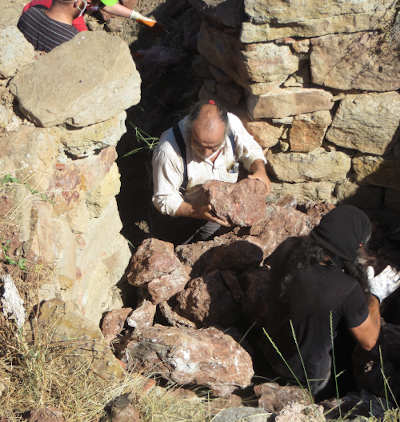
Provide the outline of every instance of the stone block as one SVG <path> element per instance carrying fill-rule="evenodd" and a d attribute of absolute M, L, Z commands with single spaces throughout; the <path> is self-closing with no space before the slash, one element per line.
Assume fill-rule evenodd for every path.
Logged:
<path fill-rule="evenodd" d="M 244 125 L 246 129 L 254 138 L 260 145 L 263 149 L 272 147 L 278 143 L 281 136 L 283 132 L 283 126 L 275 126 L 265 121 L 244 121 Z"/>
<path fill-rule="evenodd" d="M 263 23 L 272 22 L 280 24 L 293 23 L 300 22 L 311 19 L 317 19 L 359 14 L 363 14 L 382 13 L 393 7 L 391 0 L 328 0 L 321 2 L 318 0 L 292 0 L 289 2 L 286 0 L 244 0 L 244 4 L 245 12 L 250 16 L 251 20 L 257 23 Z"/>
<path fill-rule="evenodd" d="M 304 19 L 302 16 L 286 25 L 276 25 L 267 23 L 263 24 L 254 24 L 250 22 L 243 22 L 240 40 L 244 43 L 251 43 L 271 41 L 289 37 L 294 37 L 311 38 L 331 34 L 350 33 L 380 29 L 392 19 L 394 14 L 394 8 L 390 11 L 386 10 L 378 12 L 354 14 L 344 14 L 333 16 L 327 16 L 316 19 Z"/>
<path fill-rule="evenodd" d="M 231 35 L 213 27 L 208 24 L 203 22 L 200 33 L 198 43 L 198 51 L 211 63 L 215 66 L 221 69 L 228 75 L 238 84 L 245 87 L 254 82 L 260 83 L 283 82 L 287 77 L 298 69 L 299 58 L 291 52 L 290 47 L 284 45 L 280 46 L 273 43 L 265 43 L 251 44 L 243 46 L 237 38 Z"/>
<path fill-rule="evenodd" d="M 289 133 L 289 138 L 290 150 L 294 152 L 309 152 L 321 146 L 327 129 L 332 120 L 331 115 L 329 111 L 319 111 L 312 113 L 299 115 L 294 118 L 292 126 Z"/>
<path fill-rule="evenodd" d="M 278 200 L 289 195 L 295 198 L 296 202 L 301 205 L 308 202 L 325 202 L 332 203 L 336 202 L 332 195 L 335 187 L 335 183 L 325 182 L 315 182 L 293 183 L 271 183 L 271 194 L 270 198 Z"/>
<path fill-rule="evenodd" d="M 342 147 L 357 150 L 366 153 L 382 155 L 387 151 L 394 138 L 399 126 L 400 118 L 400 95 L 396 92 L 388 92 L 390 93 L 375 94 L 351 95 L 342 100 L 327 135 L 327 139 L 331 142 Z"/>
<path fill-rule="evenodd" d="M 110 119 L 129 107 L 138 103 L 140 99 L 140 77 L 136 69 L 127 44 L 117 37 L 112 36 L 101 31 L 90 32 L 86 31 L 80 33 L 71 40 L 61 45 L 22 70 L 13 80 L 10 88 L 18 100 L 21 111 L 38 126 L 49 127 L 64 124 L 76 127 L 83 127 Z"/>
<path fill-rule="evenodd" d="M 312 40 L 311 65 L 312 81 L 316 84 L 332 88 L 344 90 L 389 91 L 394 91 L 400 88 L 400 57 L 397 52 L 398 46 L 388 42 L 385 34 L 374 32 L 361 32 L 356 34 L 329 35 Z"/>
<path fill-rule="evenodd" d="M 334 104 L 332 94 L 324 90 L 312 88 L 295 88 L 279 89 L 279 88 L 262 95 L 249 95 L 247 102 L 247 106 L 250 114 L 254 120 L 264 118 L 280 118 L 323 110 L 330 110 Z"/>
<path fill-rule="evenodd" d="M 126 112 L 124 111 L 110 119 L 105 121 L 79 129 L 70 129 L 61 127 L 53 129 L 55 132 L 61 143 L 66 154 L 75 158 L 83 158 L 97 153 L 102 149 L 111 146 L 115 147 L 122 136 L 126 131 L 125 121 L 126 117 Z"/>
<path fill-rule="evenodd" d="M 316 182 L 325 181 L 337 182 L 345 179 L 351 166 L 351 158 L 342 152 L 332 151 L 328 152 L 321 148 L 317 148 L 308 154 L 298 153 L 282 153 L 272 154 L 270 151 L 267 156 L 269 167 L 274 175 L 278 180 L 292 183 L 312 181 Z"/>

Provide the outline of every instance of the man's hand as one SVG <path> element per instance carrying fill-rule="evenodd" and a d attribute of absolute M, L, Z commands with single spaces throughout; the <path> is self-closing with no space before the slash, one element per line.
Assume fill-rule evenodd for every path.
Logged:
<path fill-rule="evenodd" d="M 400 273 L 392 267 L 388 265 L 379 275 L 375 276 L 373 267 L 369 266 L 367 269 L 368 280 L 370 288 L 372 294 L 379 298 L 381 302 L 388 296 L 397 289 L 400 285 Z"/>
<path fill-rule="evenodd" d="M 219 218 L 212 213 L 212 209 L 211 205 L 206 205 L 198 208 L 196 209 L 195 207 L 195 213 L 193 216 L 194 218 L 203 219 L 215 222 L 221 225 L 226 227 L 230 227 L 230 225 L 227 220 Z"/>
<path fill-rule="evenodd" d="M 251 174 L 248 175 L 248 178 L 253 179 L 257 179 L 263 182 L 267 188 L 267 192 L 268 194 L 271 190 L 271 183 L 266 173 L 265 166 L 264 162 L 261 160 L 257 160 L 252 163 L 250 170 Z"/>
<path fill-rule="evenodd" d="M 230 225 L 227 221 L 216 216 L 212 213 L 212 209 L 210 204 L 197 207 L 195 207 L 191 204 L 187 202 L 183 202 L 178 209 L 175 214 L 176 217 L 189 217 L 211 221 L 215 222 L 221 225 L 226 227 L 230 227 Z"/>

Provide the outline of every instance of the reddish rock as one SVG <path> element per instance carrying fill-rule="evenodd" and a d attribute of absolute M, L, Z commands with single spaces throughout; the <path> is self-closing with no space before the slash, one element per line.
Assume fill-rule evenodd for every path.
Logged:
<path fill-rule="evenodd" d="M 156 311 L 156 305 L 147 300 L 143 300 L 143 301 L 130 315 L 127 319 L 127 324 L 132 327 L 138 330 L 142 330 L 153 325 L 154 316 Z"/>
<path fill-rule="evenodd" d="M 246 178 L 237 183 L 230 183 L 213 180 L 203 184 L 202 189 L 206 198 L 206 203 L 210 204 L 214 213 L 220 218 L 225 219 L 233 225 L 237 225 L 242 227 L 251 226 L 263 218 L 265 214 L 267 190 L 265 184 L 259 180 Z"/>
<path fill-rule="evenodd" d="M 261 262 L 263 258 L 262 250 L 258 244 L 257 239 L 245 237 L 241 238 L 234 233 L 227 233 L 229 234 L 217 237 L 210 241 L 202 242 L 186 245 L 182 245 L 176 248 L 177 254 L 183 263 L 192 267 L 191 275 L 196 277 L 216 269 L 225 270 L 242 271 L 252 266 L 258 266 Z"/>
<path fill-rule="evenodd" d="M 217 326 L 228 327 L 235 324 L 240 317 L 240 302 L 242 294 L 239 284 L 234 274 L 230 271 L 225 271 L 221 272 L 216 270 L 201 277 L 196 278 L 190 281 L 184 291 L 180 292 L 176 297 L 178 304 L 177 311 L 192 321 L 194 321 L 198 327 Z M 232 289 L 230 287 L 231 283 Z"/>
<path fill-rule="evenodd" d="M 289 237 L 296 236 L 303 236 L 308 235 L 312 228 L 314 227 L 310 219 L 306 214 L 289 207 L 282 207 L 274 205 L 268 205 L 267 212 L 265 218 L 250 228 L 250 236 L 246 238 L 249 241 L 259 244 L 263 251 L 264 258 L 268 256 L 285 240 Z"/>
<path fill-rule="evenodd" d="M 209 241 L 179 246 L 175 249 L 179 258 L 185 265 L 192 267 L 191 275 L 196 277 L 216 269 L 222 270 L 229 269 L 235 271 L 242 271 L 259 266 L 263 259 L 267 257 L 285 240 L 289 237 L 307 235 L 316 224 L 317 216 L 311 219 L 308 215 L 293 208 L 289 202 L 281 206 L 269 204 L 262 220 L 259 221 L 243 234 L 237 230 Z"/>
<path fill-rule="evenodd" d="M 254 391 L 259 400 L 258 402 L 259 406 L 270 412 L 278 413 L 287 405 L 294 402 L 305 405 L 312 404 L 312 399 L 306 389 L 295 386 L 281 386 L 276 383 L 264 383 L 254 387 Z"/>
<path fill-rule="evenodd" d="M 182 290 L 189 279 L 188 270 L 183 266 L 175 255 L 172 243 L 164 242 L 157 239 L 150 238 L 143 241 L 133 256 L 131 260 L 127 278 L 129 283 L 135 286 L 141 286 L 146 284 L 147 289 L 153 303 L 156 304 L 167 300 Z"/>
<path fill-rule="evenodd" d="M 31 412 L 30 415 L 28 422 L 64 422 L 65 420 L 61 411 L 57 409 L 53 408 L 41 408 Z"/>
<path fill-rule="evenodd" d="M 107 342 L 111 342 L 114 339 L 120 334 L 123 329 L 126 320 L 129 315 L 132 311 L 132 308 L 121 308 L 123 309 L 118 309 L 107 312 L 103 319 L 101 326 L 101 330 L 104 337 Z"/>
<path fill-rule="evenodd" d="M 169 302 L 163 302 L 158 305 L 159 310 L 162 315 L 171 326 L 178 327 L 184 326 L 185 327 L 196 328 L 196 324 L 188 319 L 182 316 L 173 310 L 168 303 Z"/>
<path fill-rule="evenodd" d="M 128 370 L 134 368 L 136 372 L 141 369 L 150 370 L 154 373 L 158 373 L 167 378 L 181 385 L 194 384 L 208 386 L 217 396 L 227 396 L 238 387 L 244 388 L 250 384 L 253 375 L 252 360 L 247 352 L 229 336 L 214 328 L 198 329 L 167 327 L 156 325 L 141 333 L 134 333 L 127 347 L 124 358 L 128 363 Z"/>

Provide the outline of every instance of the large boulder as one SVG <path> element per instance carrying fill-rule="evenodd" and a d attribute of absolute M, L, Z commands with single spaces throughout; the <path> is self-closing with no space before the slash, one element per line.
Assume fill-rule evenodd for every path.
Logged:
<path fill-rule="evenodd" d="M 251 226 L 264 217 L 266 208 L 266 202 L 267 190 L 265 184 L 259 180 L 246 178 L 237 183 L 231 183 L 212 180 L 205 183 L 201 186 L 196 193 L 196 199 L 202 204 L 210 204 L 213 213 L 220 218 L 226 220 L 232 225 L 237 225 L 243 227 Z"/>
<path fill-rule="evenodd" d="M 128 272 L 127 278 L 129 283 L 137 287 L 145 285 L 153 303 L 157 304 L 167 300 L 183 289 L 190 278 L 188 270 L 178 259 L 175 255 L 173 244 L 156 239 L 152 238 L 143 241 L 132 258 Z"/>
<path fill-rule="evenodd" d="M 145 368 L 153 372 L 157 372 L 179 384 L 194 384 L 208 386 L 217 396 L 227 396 L 238 387 L 243 388 L 248 386 L 254 373 L 251 358 L 245 350 L 229 336 L 214 328 L 210 328 L 197 330 L 188 328 L 165 327 L 160 325 L 148 328 L 145 332 L 134 335 L 128 344 L 124 356 L 129 368 Z"/>
<path fill-rule="evenodd" d="M 138 103 L 140 99 L 140 77 L 136 69 L 128 47 L 122 40 L 100 31 L 93 32 L 82 32 L 70 41 L 59 46 L 46 55 L 41 57 L 34 63 L 22 70 L 14 79 L 11 84 L 11 90 L 17 97 L 21 111 L 37 125 L 45 127 L 67 124 L 76 127 L 83 127 L 109 119 L 126 109 Z"/>
<path fill-rule="evenodd" d="M 351 158 L 342 152 L 334 151 L 328 152 L 321 148 L 317 148 L 308 154 L 298 153 L 280 153 L 274 154 L 269 152 L 267 158 L 271 171 L 278 180 L 288 182 L 303 182 L 312 181 L 316 182 L 325 181 L 330 181 L 334 182 L 344 180 L 351 166 Z"/>
<path fill-rule="evenodd" d="M 9 78 L 15 75 L 16 71 L 25 65 L 32 62 L 34 58 L 34 50 L 32 45 L 28 42 L 20 31 L 16 27 L 10 26 L 0 31 L 0 78 Z"/>
<path fill-rule="evenodd" d="M 332 94 L 321 89 L 309 88 L 291 88 L 283 89 L 277 88 L 261 95 L 251 95 L 248 97 L 247 106 L 249 112 L 253 119 L 268 118 L 280 118 L 323 110 L 330 110 L 334 104 Z"/>
<path fill-rule="evenodd" d="M 351 95 L 347 97 L 341 102 L 327 135 L 328 140 L 344 148 L 355 149 L 361 152 L 382 155 L 386 152 L 388 148 L 393 141 L 400 122 L 400 95 L 396 92 L 388 92 L 390 93 L 376 94 Z"/>
<path fill-rule="evenodd" d="M 375 32 L 360 32 L 360 33 L 340 35 L 329 35 L 312 40 L 311 67 L 312 79 L 315 84 L 342 90 L 392 91 L 400 89 L 400 58 L 397 52 L 398 46 L 387 41 L 386 35 Z"/>

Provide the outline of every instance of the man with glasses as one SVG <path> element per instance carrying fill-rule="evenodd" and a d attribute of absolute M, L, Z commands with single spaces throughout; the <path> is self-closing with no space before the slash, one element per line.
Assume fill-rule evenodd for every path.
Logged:
<path fill-rule="evenodd" d="M 216 180 L 234 183 L 238 180 L 239 170 L 239 163 L 243 164 L 246 170 L 250 173 L 249 177 L 259 179 L 270 189 L 270 182 L 266 173 L 264 155 L 261 148 L 254 139 L 245 129 L 239 118 L 232 113 L 228 113 L 218 104 L 214 100 L 206 102 L 200 102 L 193 108 L 192 112 L 178 123 L 174 128 L 170 128 L 162 134 L 159 144 L 153 156 L 153 176 L 154 188 L 153 203 L 157 210 L 166 215 L 177 217 L 189 217 L 200 220 L 205 220 L 206 224 L 202 226 L 190 241 L 207 240 L 222 226 L 228 226 L 228 222 L 212 214 L 210 205 L 196 206 L 188 199 L 196 187 L 210 180 Z"/>

